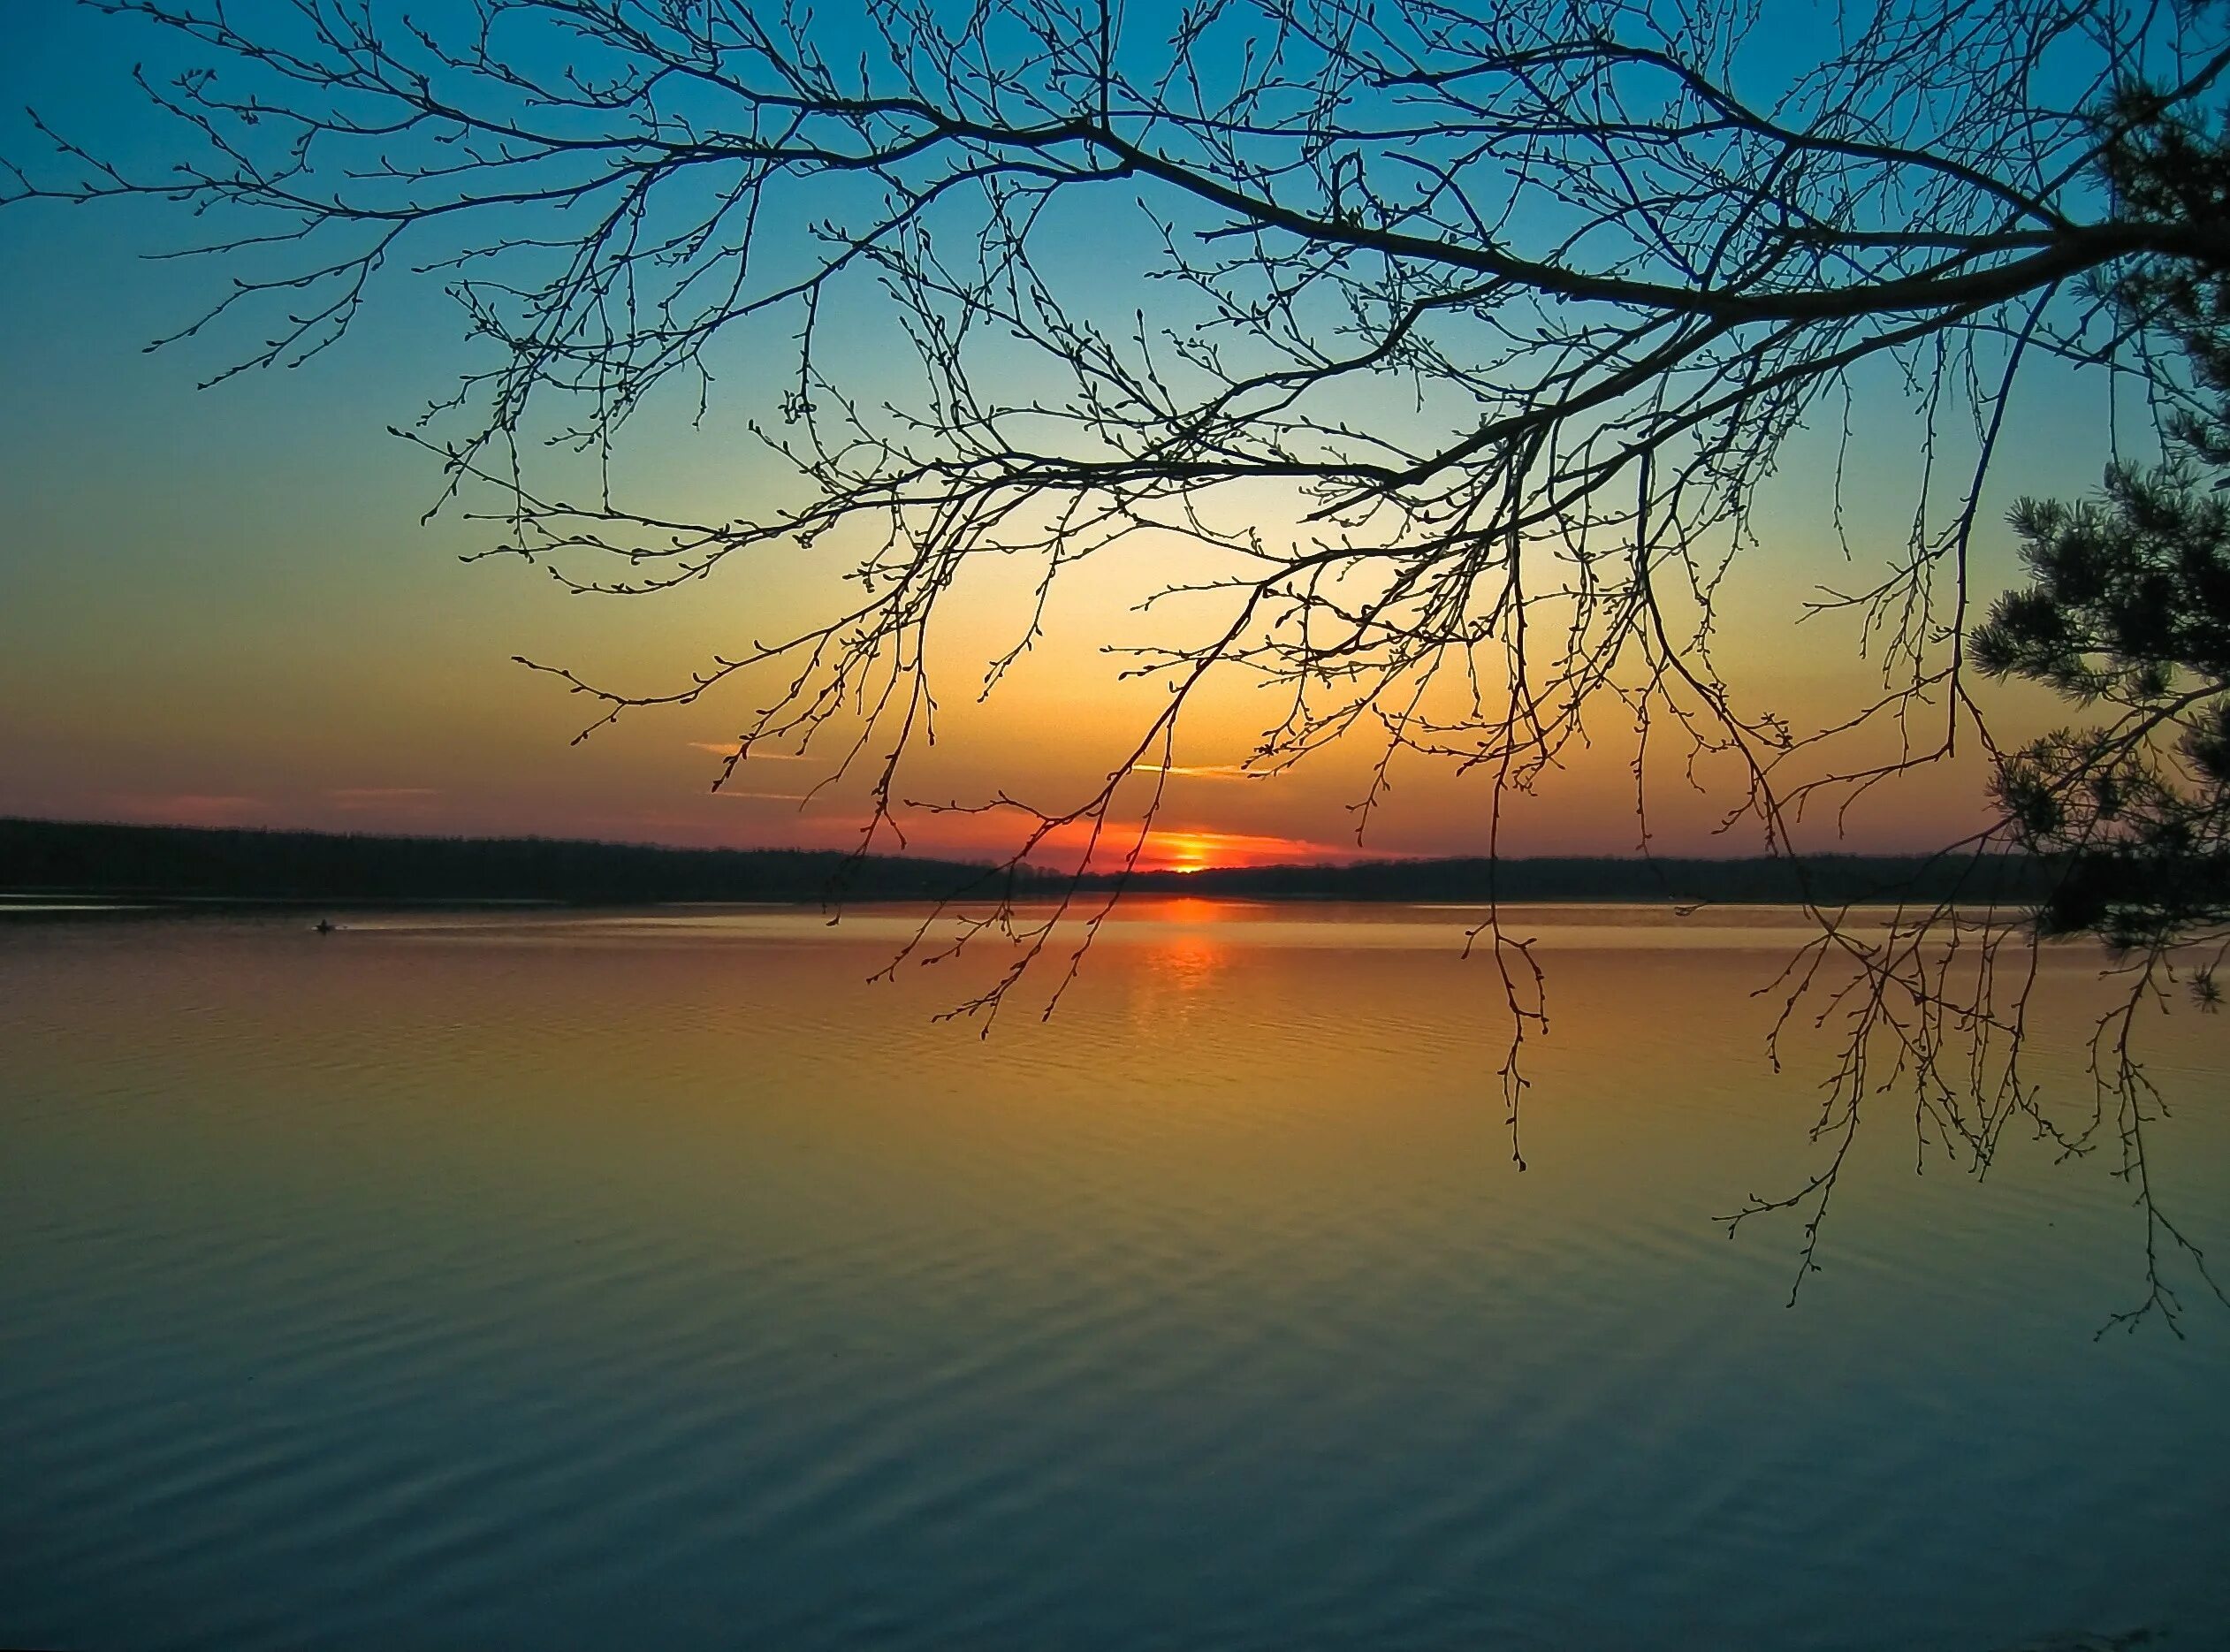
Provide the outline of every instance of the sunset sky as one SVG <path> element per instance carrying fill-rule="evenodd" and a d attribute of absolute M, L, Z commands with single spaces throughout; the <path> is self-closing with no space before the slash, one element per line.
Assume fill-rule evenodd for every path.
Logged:
<path fill-rule="evenodd" d="M 710 787 L 750 705 L 723 701 L 634 714 L 580 746 L 568 741 L 593 716 L 557 681 L 510 663 L 522 654 L 644 692 L 669 689 L 700 661 L 756 634 L 796 595 L 750 576 L 719 578 L 649 599 L 575 598 L 515 560 L 463 564 L 494 532 L 451 514 L 420 523 L 439 485 L 427 457 L 385 434 L 454 380 L 463 327 L 433 282 L 391 279 L 348 340 L 297 371 L 254 373 L 197 392 L 232 357 L 223 339 L 147 354 L 141 346 L 189 320 L 226 278 L 220 268 L 148 260 L 186 234 L 178 214 L 140 205 L 0 212 L 0 812 L 55 817 L 454 834 L 537 834 L 696 844 L 849 846 L 864 816 L 856 786 L 805 799 L 834 754 L 757 753 L 720 795 Z M 1265 718 L 1260 691 L 1237 680 L 1215 687 L 1176 753 L 1149 864 L 1187 865 L 1482 850 L 1490 782 L 1408 760 L 1359 848 L 1350 810 L 1374 751 L 1354 748 L 1267 780 L 1235 773 Z M 1119 685 L 1100 643 L 1139 634 L 1123 572 L 1086 569 L 1062 590 L 1047 642 L 984 707 L 956 706 L 911 796 L 967 802 L 1002 790 L 1063 805 L 1123 754 L 1153 687 Z M 1824 721 L 1876 682 L 1844 619 L 1799 621 L 1807 594 L 1843 570 L 1826 505 L 1831 445 L 1825 434 L 1792 453 L 1755 524 L 1763 546 L 1729 585 L 1721 665 L 1754 705 Z M 139 161 L 159 161 L 166 138 L 135 105 L 128 71 L 148 47 L 143 31 L 58 0 L 22 0 L 0 22 L 0 154 L 31 154 L 25 104 Z M 2048 366 L 2028 378 L 1985 508 L 1985 583 L 2011 577 L 2010 537 L 1997 519 L 2016 494 L 2090 489 L 2106 456 L 2104 392 Z M 1505 812 L 1504 853 L 1628 853 L 1637 847 L 1632 738 L 1606 707 L 1595 746 Z M 640 475 L 711 510 L 739 511 L 780 482 L 718 402 L 702 431 L 654 413 L 632 435 Z M 1980 819 L 1984 768 L 1973 752 L 1878 794 L 1850 818 L 1846 848 L 1926 849 Z M 1859 415 L 1847 489 L 1859 545 L 1901 542 L 1916 485 L 1915 439 L 1888 391 Z M 1756 853 L 1755 828 L 1713 834 L 1728 794 L 1692 791 L 1673 765 L 1650 778 L 1653 845 L 1664 853 Z M 910 849 L 980 856 L 1012 844 L 1011 817 L 945 815 L 908 819 Z M 2015 735 L 2054 714 L 2036 695 L 1987 689 Z"/>

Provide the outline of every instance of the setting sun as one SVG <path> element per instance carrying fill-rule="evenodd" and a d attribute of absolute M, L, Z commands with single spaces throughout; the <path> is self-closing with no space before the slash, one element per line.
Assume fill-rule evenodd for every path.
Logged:
<path fill-rule="evenodd" d="M 1300 838 L 1187 829 L 1150 832 L 1139 855 L 1137 871 L 1189 873 L 1213 869 L 1239 869 L 1276 865 L 1345 861 L 1353 858 L 1353 850 Z"/>
<path fill-rule="evenodd" d="M 1163 869 L 1179 872 L 1198 872 L 1214 864 L 1212 844 L 1208 838 L 1200 834 L 1186 834 L 1163 839 L 1160 846 L 1168 857 Z"/>

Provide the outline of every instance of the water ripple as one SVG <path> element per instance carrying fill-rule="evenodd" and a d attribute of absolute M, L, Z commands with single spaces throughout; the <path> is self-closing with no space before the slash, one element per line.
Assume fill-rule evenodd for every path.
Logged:
<path fill-rule="evenodd" d="M 1808 1164 L 1807 1082 L 1774 1077 L 1739 1014 L 1786 926 L 1620 927 L 1603 914 L 1541 913 L 1560 1034 L 1539 1053 L 1523 1176 L 1508 1162 L 1490 994 L 1453 946 L 1463 914 L 1321 910 L 1123 919 L 1054 1023 L 1009 1022 L 988 1042 L 930 1018 L 955 990 L 945 978 L 864 986 L 911 917 L 868 910 L 833 933 L 789 913 L 370 919 L 321 944 L 281 925 L 210 923 L 1 938 L 0 1372 L 0 1641 L 147 1647 L 674 1645 L 820 1647 L 1978 1647 L 2066 1624 L 2229 1623 L 2230 1432 L 2219 1403 L 2230 1324 L 2194 1314 L 2190 1338 L 2088 1339 L 2142 1261 L 2125 1188 L 2098 1168 L 2012 1153 L 1989 1183 L 1913 1162 L 1893 1117 L 1866 1140 L 1801 1307 L 1784 1309 L 1796 1237 L 1785 1224 L 1730 1245 L 1709 1217 Z M 2168 1024 L 2153 1068 L 2179 1105 L 2161 1169 L 2196 1235 L 2229 1240 L 2230 1127 L 2214 1028 Z"/>

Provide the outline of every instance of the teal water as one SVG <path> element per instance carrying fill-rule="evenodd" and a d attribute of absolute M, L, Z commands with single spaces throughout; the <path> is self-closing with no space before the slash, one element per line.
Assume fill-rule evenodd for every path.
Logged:
<path fill-rule="evenodd" d="M 2092 1333 L 2143 1295 L 2143 1228 L 2112 1169 L 2012 1138 L 1989 1181 L 1915 1154 L 1910 1103 L 1884 1098 L 1835 1199 L 1821 1262 L 1792 1309 L 1796 1224 L 1754 1225 L 1731 1242 L 1711 1217 L 1806 1176 L 1823 1045 L 1769 1067 L 1763 986 L 1798 936 L 1785 915 L 1551 910 L 1530 915 L 1549 975 L 1552 1036 L 1528 1054 L 1525 1174 L 1514 1169 L 1494 1074 L 1503 1039 L 1492 972 L 1458 956 L 1466 913 L 1427 909 L 1242 908 L 1180 901 L 1125 909 L 1050 1022 L 1022 1005 L 991 1034 L 932 1018 L 980 981 L 967 960 L 870 986 L 911 915 L 712 911 L 629 917 L 366 917 L 323 939 L 293 919 L 14 924 L 0 947 L 0 1645 L 102 1648 L 1995 1648 L 2051 1631 L 2157 1629 L 2170 1648 L 2230 1646 L 2230 1313 L 2184 1283 L 2184 1332 Z M 2147 1136 L 2158 1191 L 2192 1237 L 2230 1260 L 2230 1023 L 2175 1009 L 2147 1018 L 2145 1048 L 2173 1113 Z M 2076 1098 L 2097 960 L 2069 951 L 2045 964 L 2034 1076 Z"/>

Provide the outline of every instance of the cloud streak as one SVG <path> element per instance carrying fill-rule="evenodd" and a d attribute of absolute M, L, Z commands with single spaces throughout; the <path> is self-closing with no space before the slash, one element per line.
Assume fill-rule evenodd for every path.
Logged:
<path fill-rule="evenodd" d="M 1275 773 L 1252 770 L 1242 764 L 1200 765 L 1168 765 L 1138 761 L 1130 765 L 1130 772 L 1158 773 L 1191 779 L 1263 780 L 1275 778 Z"/>
<path fill-rule="evenodd" d="M 793 762 L 810 760 L 807 754 L 754 749 L 744 760 L 754 763 L 769 761 Z M 690 749 L 725 757 L 735 754 L 739 742 L 733 741 L 722 742 L 719 742 L 691 741 L 684 743 Z"/>

